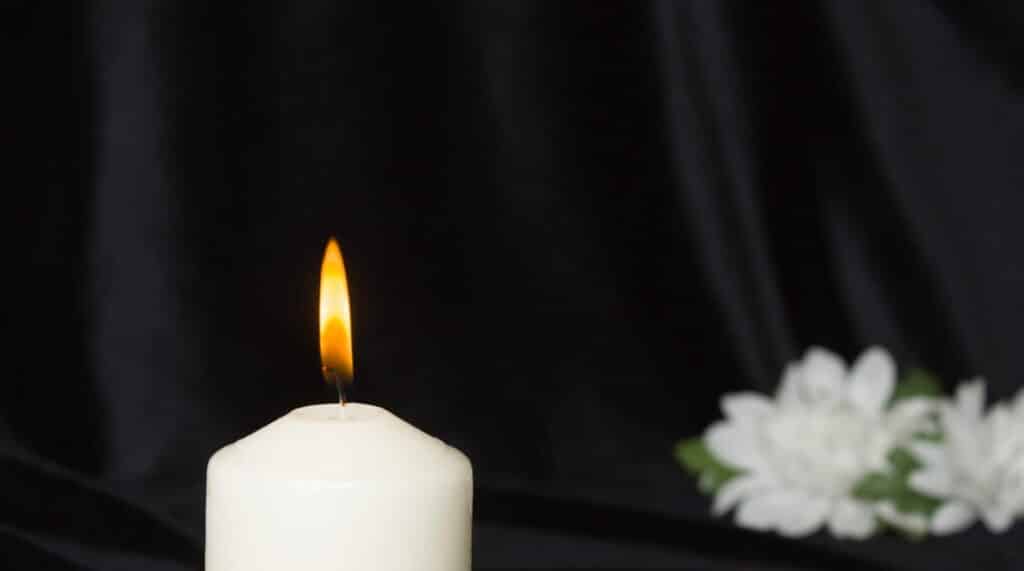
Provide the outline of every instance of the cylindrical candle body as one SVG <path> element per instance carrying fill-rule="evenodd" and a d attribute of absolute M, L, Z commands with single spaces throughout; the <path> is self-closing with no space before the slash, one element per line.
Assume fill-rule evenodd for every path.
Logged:
<path fill-rule="evenodd" d="M 209 461 L 207 478 L 206 571 L 387 571 L 469 571 L 471 564 L 472 469 L 465 455 L 378 407 L 355 403 L 347 405 L 316 405 L 297 409 L 254 433 L 219 450 Z"/>

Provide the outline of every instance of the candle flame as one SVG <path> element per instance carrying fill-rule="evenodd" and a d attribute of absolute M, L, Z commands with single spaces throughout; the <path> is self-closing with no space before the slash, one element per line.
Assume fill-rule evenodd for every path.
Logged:
<path fill-rule="evenodd" d="M 322 262 L 320 288 L 319 308 L 320 349 L 322 367 L 325 381 L 350 383 L 353 379 L 353 359 L 352 352 L 350 304 L 346 273 L 340 248 L 336 240 L 332 237 L 327 244 Z"/>

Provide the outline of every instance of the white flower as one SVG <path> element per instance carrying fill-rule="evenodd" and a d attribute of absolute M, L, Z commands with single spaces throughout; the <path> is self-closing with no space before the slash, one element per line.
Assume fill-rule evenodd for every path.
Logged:
<path fill-rule="evenodd" d="M 990 531 L 1000 533 L 1009 528 L 1015 518 L 1024 512 L 1024 391 L 1020 392 L 1012 404 L 996 404 L 986 416 L 984 412 L 985 390 L 984 381 L 979 380 L 959 386 L 954 402 L 942 403 L 939 417 L 944 436 L 943 442 L 917 442 L 910 447 L 923 467 L 911 475 L 910 485 L 919 492 L 939 498 L 944 501 L 931 520 L 931 532 L 938 534 L 948 534 L 965 529 L 980 517 Z"/>
<path fill-rule="evenodd" d="M 927 517 L 919 513 L 910 513 L 899 511 L 894 504 L 888 501 L 884 501 L 876 504 L 875 509 L 876 516 L 890 526 L 900 529 L 904 531 L 913 537 L 919 537 L 925 535 L 929 529 Z"/>
<path fill-rule="evenodd" d="M 717 492 L 712 510 L 719 515 L 737 506 L 736 517 L 738 525 L 759 530 L 774 530 L 789 537 L 807 536 L 825 525 L 837 537 L 864 538 L 875 532 L 877 506 L 850 496 L 852 489 L 868 473 L 886 468 L 888 453 L 894 445 L 904 443 L 922 427 L 932 406 L 928 399 L 907 399 L 887 409 L 895 383 L 896 368 L 890 354 L 877 347 L 864 352 L 849 371 L 842 359 L 827 350 L 811 347 L 801 360 L 786 367 L 775 400 L 753 392 L 726 395 L 721 403 L 726 419 L 709 427 L 704 438 L 715 457 L 743 471 Z"/>

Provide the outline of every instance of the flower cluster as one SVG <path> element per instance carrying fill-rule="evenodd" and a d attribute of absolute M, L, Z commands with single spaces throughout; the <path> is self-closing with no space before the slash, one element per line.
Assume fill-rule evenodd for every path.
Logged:
<path fill-rule="evenodd" d="M 979 519 L 993 532 L 1004 532 L 1018 516 L 1024 515 L 1024 390 L 1011 404 L 998 403 L 986 414 L 984 407 L 984 382 L 979 380 L 961 386 L 952 400 L 942 398 L 938 383 L 923 371 L 912 371 L 898 384 L 895 364 L 888 352 L 879 348 L 868 349 L 849 367 L 833 352 L 811 347 L 802 359 L 787 366 L 774 398 L 752 392 L 726 395 L 720 404 L 726 418 L 709 426 L 702 438 L 683 440 L 675 450 L 682 465 L 699 476 L 701 489 L 714 495 L 712 512 L 719 516 L 734 510 L 738 525 L 798 538 L 825 528 L 838 538 L 863 539 L 886 527 L 914 536 L 958 532 Z"/>

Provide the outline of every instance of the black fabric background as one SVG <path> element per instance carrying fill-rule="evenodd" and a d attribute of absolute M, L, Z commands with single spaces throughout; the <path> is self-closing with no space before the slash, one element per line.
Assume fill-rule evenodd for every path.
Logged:
<path fill-rule="evenodd" d="M 0 567 L 14 569 L 201 569 L 205 462 L 212 451 L 297 406 L 331 398 L 318 373 L 315 296 L 323 242 L 334 233 L 343 245 L 353 291 L 358 399 L 382 405 L 467 452 L 476 470 L 475 565 L 486 567 L 652 567 L 730 569 L 1016 569 L 1024 565 L 1024 525 L 998 538 L 981 529 L 916 545 L 889 536 L 842 544 L 820 535 L 802 542 L 749 533 L 708 516 L 708 503 L 673 463 L 670 446 L 715 418 L 720 394 L 743 388 L 771 391 L 783 363 L 813 343 L 853 356 L 868 344 L 885 344 L 904 362 L 939 371 L 948 386 L 967 375 L 984 374 L 996 399 L 1021 386 L 1019 355 L 1024 286 L 1023 35 L 1020 3 L 888 2 L 458 2 L 439 5 L 301 0 L 269 6 L 115 0 L 70 10 L 32 2 L 8 7 L 3 146 L 5 160 L 4 369 L 0 392 Z"/>

